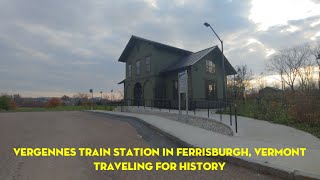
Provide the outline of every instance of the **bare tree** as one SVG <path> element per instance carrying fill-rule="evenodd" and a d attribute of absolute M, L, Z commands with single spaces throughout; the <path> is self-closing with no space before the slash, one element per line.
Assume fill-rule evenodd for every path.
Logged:
<path fill-rule="evenodd" d="M 319 73 L 318 80 L 318 87 L 320 91 L 320 41 L 319 41 L 315 43 L 310 45 L 309 47 L 310 49 L 311 55 L 312 53 L 314 60 L 315 58 L 315 62 L 318 66 Z"/>
<path fill-rule="evenodd" d="M 260 90 L 266 87 L 267 81 L 266 81 L 264 73 L 262 72 L 258 78 L 257 77 L 258 90 Z"/>
<path fill-rule="evenodd" d="M 269 71 L 273 71 L 278 73 L 281 75 L 282 79 L 290 88 L 293 93 L 295 90 L 295 83 L 298 77 L 302 75 L 300 69 L 303 67 L 305 67 L 310 55 L 310 50 L 305 46 L 298 46 L 300 47 L 289 48 L 281 50 L 270 58 L 268 59 L 267 64 L 267 68 Z"/>
<path fill-rule="evenodd" d="M 124 99 L 124 95 L 123 91 L 118 91 L 119 95 L 119 99 L 122 100 Z"/>
<path fill-rule="evenodd" d="M 234 83 L 235 88 L 236 92 L 243 95 L 244 97 L 246 90 L 247 92 L 249 85 L 250 87 L 250 82 L 253 78 L 252 79 L 253 73 L 251 69 L 248 69 L 247 65 L 238 65 L 235 67 L 237 71 L 237 75 L 235 76 Z"/>

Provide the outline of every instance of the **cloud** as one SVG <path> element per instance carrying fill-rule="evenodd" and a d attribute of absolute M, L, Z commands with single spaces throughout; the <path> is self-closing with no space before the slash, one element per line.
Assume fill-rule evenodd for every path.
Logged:
<path fill-rule="evenodd" d="M 0 5 L 0 58 L 1 63 L 0 76 L 1 91 L 11 91 L 29 94 L 36 94 L 31 92 L 37 92 L 42 95 L 70 93 L 85 92 L 90 88 L 104 91 L 123 89 L 116 83 L 124 79 L 124 63 L 116 62 L 132 34 L 163 43 L 193 51 L 197 51 L 220 43 L 211 30 L 203 25 L 205 21 L 209 22 L 223 41 L 226 55 L 232 65 L 247 64 L 257 73 L 264 71 L 264 62 L 267 57 L 279 49 L 301 43 L 319 39 L 320 15 L 317 10 L 316 0 L 305 3 L 303 10 L 312 5 L 311 11 L 297 11 L 297 15 L 290 13 L 297 10 L 286 5 L 287 14 L 283 12 L 277 15 L 281 21 L 272 18 L 265 21 L 264 17 L 270 17 L 277 10 L 270 10 L 269 6 L 261 4 L 255 5 L 256 1 L 228 0 L 201 0 L 197 1 L 187 0 L 137 0 L 123 1 L 89 0 L 31 0 L 27 1 L 13 0 L 1 0 Z M 268 25 L 267 29 L 261 32 L 260 25 Z M 278 4 L 287 5 L 285 0 L 278 0 Z M 267 21 L 276 22 L 271 24 Z M 259 9 L 263 8 L 260 13 Z"/>

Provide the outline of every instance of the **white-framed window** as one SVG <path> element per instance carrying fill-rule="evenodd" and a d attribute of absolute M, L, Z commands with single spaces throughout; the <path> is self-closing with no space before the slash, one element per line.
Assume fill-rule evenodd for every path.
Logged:
<path fill-rule="evenodd" d="M 215 73 L 215 64 L 210 60 L 206 60 L 206 71 L 209 73 Z"/>
<path fill-rule="evenodd" d="M 131 64 L 128 64 L 128 77 L 131 77 L 132 73 L 132 68 Z"/>
<path fill-rule="evenodd" d="M 139 60 L 137 61 L 136 62 L 136 75 L 140 75 L 140 60 Z"/>
<path fill-rule="evenodd" d="M 151 58 L 149 55 L 147 58 L 146 56 L 145 63 L 146 67 L 146 71 L 147 73 L 151 71 L 151 64 L 150 60 L 151 62 Z"/>

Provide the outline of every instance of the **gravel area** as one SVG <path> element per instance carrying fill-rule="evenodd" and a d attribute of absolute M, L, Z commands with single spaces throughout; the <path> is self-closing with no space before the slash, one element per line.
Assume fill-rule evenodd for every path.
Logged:
<path fill-rule="evenodd" d="M 228 126 L 216 120 L 203 117 L 202 117 L 191 115 L 188 116 L 188 120 L 185 115 L 181 115 L 181 118 L 179 119 L 177 114 L 173 113 L 155 111 L 147 109 L 142 109 L 132 108 L 128 111 L 136 113 L 150 114 L 162 117 L 168 119 L 176 121 L 190 125 L 204 129 L 217 133 L 229 136 L 233 136 L 233 130 Z"/>

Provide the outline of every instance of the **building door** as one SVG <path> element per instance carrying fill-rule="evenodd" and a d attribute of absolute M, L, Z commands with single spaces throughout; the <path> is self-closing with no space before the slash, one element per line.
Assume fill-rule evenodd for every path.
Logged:
<path fill-rule="evenodd" d="M 212 101 L 217 100 L 217 96 L 216 83 L 213 81 L 207 81 L 206 86 L 206 92 L 207 92 L 206 94 L 207 100 Z"/>
<path fill-rule="evenodd" d="M 141 102 L 142 92 L 142 87 L 140 83 L 136 83 L 134 87 L 134 105 L 137 106 L 141 104 L 140 100 Z"/>

